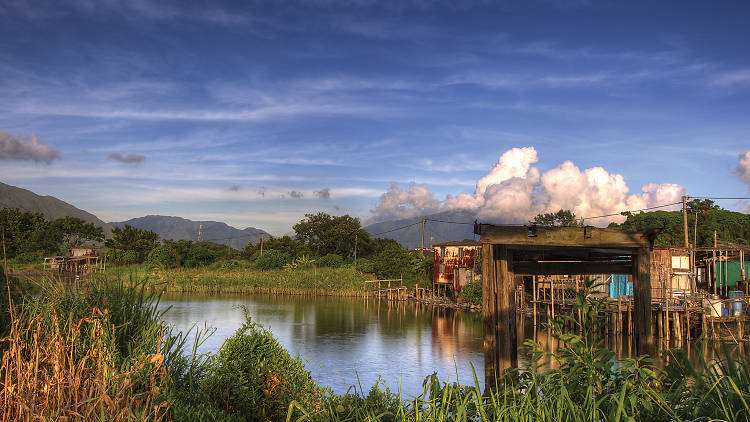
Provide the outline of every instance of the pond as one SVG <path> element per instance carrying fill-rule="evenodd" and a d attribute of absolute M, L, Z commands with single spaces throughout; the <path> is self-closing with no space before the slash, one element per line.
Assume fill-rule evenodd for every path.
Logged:
<path fill-rule="evenodd" d="M 479 313 L 401 302 L 325 297 L 223 295 L 217 296 L 192 294 L 188 295 L 164 294 L 159 307 L 170 307 L 165 316 L 166 322 L 185 332 L 195 325 L 212 327 L 217 329 L 200 348 L 199 352 L 215 352 L 244 322 L 242 306 L 246 308 L 252 320 L 270 330 L 284 348 L 292 354 L 299 353 L 315 380 L 330 387 L 337 393 L 345 393 L 350 386 L 360 385 L 367 392 L 380 376 L 392 391 L 398 391 L 399 387 L 405 396 L 421 391 L 422 380 L 428 375 L 436 371 L 441 381 L 455 381 L 457 377 L 462 384 L 473 384 L 472 363 L 475 368 L 479 383 L 483 386 L 482 321 Z"/>
<path fill-rule="evenodd" d="M 424 377 L 436 372 L 441 381 L 458 381 L 464 385 L 474 385 L 472 364 L 479 384 L 484 385 L 483 327 L 481 313 L 450 309 L 415 303 L 380 301 L 376 299 L 295 296 L 163 294 L 160 308 L 166 308 L 165 321 L 183 332 L 195 327 L 213 327 L 216 331 L 199 347 L 198 353 L 216 352 L 224 340 L 233 335 L 244 321 L 244 306 L 253 321 L 270 330 L 284 348 L 292 354 L 299 354 L 315 380 L 320 384 L 331 387 L 335 393 L 342 394 L 354 385 L 367 391 L 381 377 L 392 391 L 401 391 L 406 398 L 421 391 Z M 519 366 L 528 366 L 529 355 L 522 346 L 524 340 L 533 339 L 546 351 L 555 352 L 559 344 L 540 323 L 535 331 L 531 318 L 518 318 Z M 620 360 L 631 356 L 632 348 L 626 335 L 607 338 L 607 345 Z M 708 358 L 714 354 L 705 346 L 687 349 L 692 361 L 697 364 L 702 356 Z M 731 348 L 732 355 L 750 354 L 750 343 Z M 655 364 L 662 367 L 665 362 L 657 357 Z"/>

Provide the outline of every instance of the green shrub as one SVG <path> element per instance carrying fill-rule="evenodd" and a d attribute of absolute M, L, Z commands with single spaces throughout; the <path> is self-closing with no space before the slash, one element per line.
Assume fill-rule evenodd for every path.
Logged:
<path fill-rule="evenodd" d="M 225 341 L 211 362 L 210 372 L 201 385 L 202 392 L 219 409 L 224 409 L 228 414 L 240 415 L 249 420 L 285 420 L 289 405 L 293 400 L 308 409 L 319 406 L 325 390 L 319 388 L 298 356 L 293 358 L 278 342 L 270 332 L 254 324 L 246 313 L 246 321 L 234 336 Z"/>
<path fill-rule="evenodd" d="M 482 280 L 471 282 L 464 286 L 460 293 L 459 292 L 458 297 L 470 303 L 481 305 L 482 303 Z"/>
<path fill-rule="evenodd" d="M 147 261 L 151 266 L 161 268 L 174 268 L 178 266 L 178 258 L 174 248 L 165 244 L 160 244 L 148 253 Z"/>
<path fill-rule="evenodd" d="M 264 251 L 263 255 L 258 257 L 256 260 L 256 268 L 261 270 L 280 269 L 286 264 L 290 262 L 291 258 L 288 253 L 276 250 L 267 250 L 269 251 Z"/>
<path fill-rule="evenodd" d="M 373 258 L 373 268 L 375 273 L 379 279 L 394 279 L 405 276 L 413 273 L 412 264 L 412 257 L 408 250 L 404 249 L 399 246 L 393 245 L 388 245 Z"/>
<path fill-rule="evenodd" d="M 362 273 L 374 274 L 372 273 L 376 272 L 374 270 L 373 262 L 367 259 L 358 259 L 356 265 L 356 270 Z"/>
<path fill-rule="evenodd" d="M 121 259 L 124 264 L 131 264 L 140 263 L 137 251 L 133 250 L 129 250 L 127 251 L 126 251 L 122 254 Z"/>
<path fill-rule="evenodd" d="M 317 260 L 319 265 L 327 267 L 336 268 L 340 267 L 345 263 L 342 257 L 336 254 L 328 254 Z"/>
<path fill-rule="evenodd" d="M 40 264 L 43 260 L 43 255 L 39 252 L 22 252 L 14 257 L 14 262 L 21 264 Z"/>

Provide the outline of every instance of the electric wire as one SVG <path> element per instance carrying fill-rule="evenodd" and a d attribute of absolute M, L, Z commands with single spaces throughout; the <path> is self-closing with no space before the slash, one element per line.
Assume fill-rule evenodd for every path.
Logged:
<path fill-rule="evenodd" d="M 681 202 L 676 202 L 668 204 L 659 205 L 636 210 L 627 210 L 615 213 L 604 215 L 588 217 L 582 217 L 581 219 L 583 220 L 601 218 L 621 215 L 624 213 L 631 213 L 650 210 L 654 209 L 663 208 L 676 205 L 683 203 Z"/>
<path fill-rule="evenodd" d="M 408 225 L 378 233 L 372 234 L 369 235 L 374 238 L 376 236 L 396 231 L 404 229 L 419 224 L 421 224 L 421 220 L 416 222 Z"/>

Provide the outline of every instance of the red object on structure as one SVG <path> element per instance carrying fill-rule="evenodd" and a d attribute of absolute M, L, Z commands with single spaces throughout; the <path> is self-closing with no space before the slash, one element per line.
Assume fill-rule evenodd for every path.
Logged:
<path fill-rule="evenodd" d="M 451 241 L 431 245 L 434 251 L 433 283 L 440 285 L 450 285 L 456 293 L 460 292 L 465 285 L 474 280 L 480 272 L 479 260 L 475 259 L 479 256 L 481 245 L 479 242 L 467 241 Z"/>

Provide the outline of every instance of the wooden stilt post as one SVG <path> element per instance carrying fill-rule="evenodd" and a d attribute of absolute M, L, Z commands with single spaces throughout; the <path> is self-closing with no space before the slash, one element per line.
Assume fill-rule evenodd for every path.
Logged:
<path fill-rule="evenodd" d="M 517 367 L 517 330 L 516 323 L 515 282 L 512 268 L 510 268 L 512 256 L 506 246 L 502 245 L 499 248 L 499 257 L 497 267 L 498 295 L 498 343 L 499 347 L 498 374 L 502 375 L 505 370 Z"/>
<path fill-rule="evenodd" d="M 633 296 L 634 300 L 635 326 L 636 350 L 639 355 L 646 354 L 653 354 L 653 335 L 651 321 L 652 317 L 651 310 L 651 296 L 650 269 L 651 253 L 650 248 L 639 248 L 635 259 L 634 268 L 635 283 Z"/>
<path fill-rule="evenodd" d="M 551 309 L 551 313 L 552 321 L 554 321 L 555 317 L 555 294 L 554 281 L 555 277 L 554 276 L 550 278 L 551 298 L 551 304 L 552 302 Z"/>
<path fill-rule="evenodd" d="M 494 388 L 498 385 L 497 374 L 497 334 L 495 328 L 497 324 L 497 277 L 495 253 L 495 245 L 484 243 L 482 247 L 483 289 L 483 328 L 484 334 L 483 345 L 484 351 L 485 387 L 485 391 Z"/>

